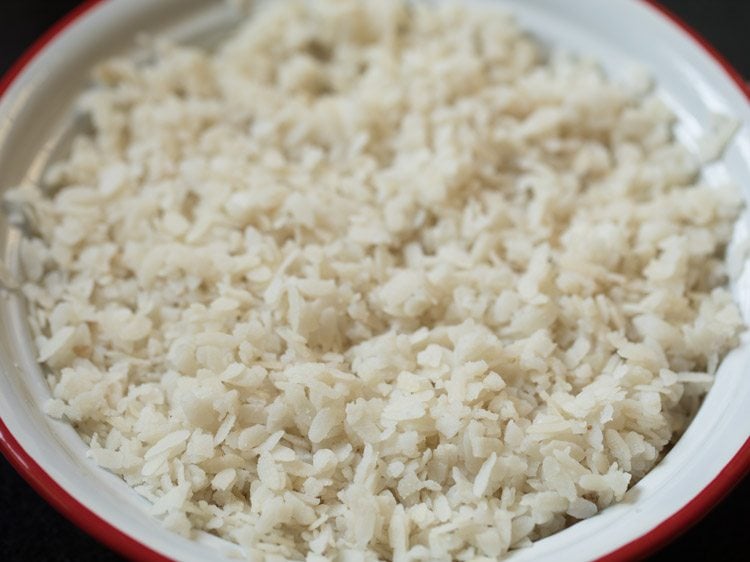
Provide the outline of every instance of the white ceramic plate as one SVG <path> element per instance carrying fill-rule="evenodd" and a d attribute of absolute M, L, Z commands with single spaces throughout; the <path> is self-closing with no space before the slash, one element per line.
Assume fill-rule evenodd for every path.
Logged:
<path fill-rule="evenodd" d="M 228 560 L 239 553 L 237 547 L 204 533 L 193 542 L 164 530 L 147 512 L 145 502 L 122 481 L 85 458 L 85 446 L 70 425 L 46 418 L 39 407 L 50 394 L 31 347 L 22 301 L 7 291 L 0 300 L 0 444 L 6 456 L 36 489 L 68 517 L 120 553 L 139 560 Z M 91 65 L 107 56 L 135 51 L 138 32 L 169 36 L 187 42 L 208 45 L 231 30 L 238 17 L 226 3 L 215 0 L 98 0 L 88 2 L 43 37 L 0 84 L 0 189 L 38 178 L 50 160 L 63 151 L 76 123 L 72 109 L 74 98 L 85 86 Z M 676 134 L 689 146 L 694 146 L 715 111 L 738 117 L 744 123 L 721 161 L 705 171 L 706 181 L 735 180 L 750 201 L 750 102 L 740 78 L 707 45 L 643 0 L 497 0 L 515 12 L 523 25 L 547 43 L 599 58 L 614 77 L 620 76 L 634 63 L 644 64 L 657 80 L 659 92 L 680 118 Z M 750 465 L 750 383 L 746 376 L 750 359 L 750 342 L 745 342 L 722 363 L 715 385 L 688 431 L 659 465 L 628 493 L 625 501 L 510 556 L 509 560 L 555 560 L 630 559 L 652 551 L 698 518 L 740 479 Z M 11 268 L 17 263 L 19 232 L 0 217 L 0 251 Z M 738 302 L 747 309 L 748 294 L 741 285 L 734 287 Z"/>

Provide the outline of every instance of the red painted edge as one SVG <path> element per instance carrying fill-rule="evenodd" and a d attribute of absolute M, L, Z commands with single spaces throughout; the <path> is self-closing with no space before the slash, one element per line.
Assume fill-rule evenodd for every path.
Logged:
<path fill-rule="evenodd" d="M 750 438 L 748 438 L 740 449 L 714 479 L 700 492 L 679 510 L 648 532 L 600 558 L 598 562 L 617 562 L 641 559 L 665 546 L 697 523 L 729 493 L 750 471 Z M 683 33 L 705 51 L 726 72 L 750 103 L 750 86 L 741 75 L 717 49 L 697 31 L 656 0 L 640 0 L 645 6 L 649 7 Z"/>
<path fill-rule="evenodd" d="M 695 525 L 713 509 L 750 471 L 750 439 L 747 439 L 741 448 L 729 462 L 711 482 L 682 508 L 648 532 L 599 559 L 599 562 L 616 562 L 636 560 L 640 560 L 662 548 Z"/>
<path fill-rule="evenodd" d="M 0 79 L 0 96 L 3 95 L 17 77 L 45 48 L 51 42 L 68 27 L 81 17 L 103 1 L 104 0 L 87 0 L 75 8 L 58 21 L 42 35 L 23 53 Z"/>
<path fill-rule="evenodd" d="M 167 558 L 139 542 L 101 518 L 75 499 L 47 474 L 20 445 L 0 418 L 0 450 L 9 462 L 38 493 L 64 516 L 103 543 L 131 560 L 159 562 L 171 562 Z M 639 559 L 665 545 L 699 521 L 703 516 L 732 490 L 750 470 L 750 437 L 719 474 L 696 496 L 674 514 L 647 533 L 601 558 L 601 561 L 612 562 Z M 61 32 L 104 0 L 87 0 L 59 21 L 35 42 L 0 79 L 0 97 L 4 94 L 16 78 Z M 735 68 L 703 37 L 674 14 L 653 0 L 639 0 L 658 12 L 685 33 L 716 61 L 750 101 L 750 87 Z"/>
<path fill-rule="evenodd" d="M 716 47 L 712 44 L 695 29 L 684 21 L 676 14 L 656 0 L 640 0 L 642 3 L 651 8 L 664 18 L 668 20 L 671 24 L 679 29 L 702 48 L 714 61 L 720 65 L 729 77 L 733 80 L 744 95 L 750 102 L 750 83 L 733 66 Z"/>
<path fill-rule="evenodd" d="M 171 562 L 171 560 L 141 543 L 103 519 L 82 504 L 66 491 L 36 463 L 17 441 L 0 417 L 0 451 L 14 468 L 30 485 L 33 489 L 66 518 L 102 543 L 130 560 L 149 562 Z M 84 15 L 100 4 L 104 0 L 87 0 L 75 8 L 56 23 L 33 43 L 0 79 L 0 98 L 7 91 L 15 80 L 40 53 L 67 28 Z"/>
<path fill-rule="evenodd" d="M 110 548 L 132 561 L 171 562 L 171 560 L 144 545 L 92 512 L 67 492 L 56 482 L 30 457 L 13 436 L 0 418 L 0 449 L 5 457 L 15 469 L 31 486 L 34 490 L 67 519 Z"/>

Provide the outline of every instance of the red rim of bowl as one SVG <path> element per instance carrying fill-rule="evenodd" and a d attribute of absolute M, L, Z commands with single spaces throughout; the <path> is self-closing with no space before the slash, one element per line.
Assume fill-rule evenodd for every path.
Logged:
<path fill-rule="evenodd" d="M 138 541 L 95 514 L 67 492 L 34 461 L 13 436 L 0 417 L 0 450 L 17 472 L 49 503 L 68 519 L 104 544 L 130 559 L 139 561 L 166 562 L 170 559 Z M 705 488 L 680 509 L 650 531 L 602 557 L 600 561 L 612 562 L 639 559 L 657 550 L 687 530 L 704 516 L 735 487 L 750 470 L 750 437 L 722 470 Z M 0 97 L 5 93 L 13 82 L 36 57 L 60 34 L 86 13 L 105 0 L 87 0 L 56 23 L 31 46 L 0 79 Z M 718 50 L 696 31 L 677 16 L 654 0 L 639 0 L 678 28 L 702 48 L 727 74 L 750 102 L 750 86 Z"/>

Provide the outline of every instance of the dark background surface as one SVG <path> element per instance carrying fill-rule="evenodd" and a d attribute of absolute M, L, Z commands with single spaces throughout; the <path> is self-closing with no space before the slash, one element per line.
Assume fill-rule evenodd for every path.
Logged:
<path fill-rule="evenodd" d="M 72 562 L 95 561 L 117 561 L 121 559 L 61 517 L 29 488 L 4 459 L 0 458 L 0 557 L 9 562 L 48 561 Z M 649 559 L 654 561 L 683 560 L 731 561 L 750 560 L 749 531 L 750 479 L 746 479 L 716 508 L 697 525 Z M 747 31 L 750 20 L 750 0 L 662 0 L 662 3 L 703 34 L 746 78 L 750 79 L 750 36 Z M 63 15 L 78 4 L 79 0 L 0 0 L 0 75 L 42 33 Z"/>

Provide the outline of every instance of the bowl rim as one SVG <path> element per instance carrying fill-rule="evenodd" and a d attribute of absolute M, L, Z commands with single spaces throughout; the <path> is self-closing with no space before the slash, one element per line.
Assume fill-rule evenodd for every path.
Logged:
<path fill-rule="evenodd" d="M 91 511 L 58 484 L 26 451 L 9 430 L 0 415 L 0 452 L 26 482 L 64 517 L 105 545 L 129 559 L 153 562 L 167 562 L 171 560 Z M 646 533 L 601 557 L 599 561 L 614 562 L 638 559 L 663 547 L 697 523 L 728 494 L 750 471 L 750 439 L 749 437 L 711 482 L 681 508 Z M 28 47 L 0 78 L 0 99 L 15 81 L 37 57 L 67 29 L 83 16 L 109 0 L 85 0 L 61 18 Z M 750 104 L 750 85 L 714 45 L 678 16 L 656 0 L 633 0 L 650 8 L 668 24 L 677 29 L 702 50 L 722 69 Z"/>

